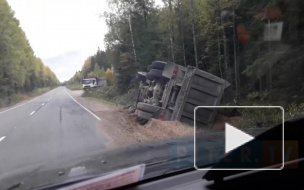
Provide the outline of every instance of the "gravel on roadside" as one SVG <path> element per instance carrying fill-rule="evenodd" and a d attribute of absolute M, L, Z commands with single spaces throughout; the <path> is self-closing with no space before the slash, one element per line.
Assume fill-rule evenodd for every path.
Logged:
<path fill-rule="evenodd" d="M 74 98 L 81 104 L 98 116 L 101 120 L 98 122 L 98 126 L 101 131 L 111 137 L 112 141 L 108 146 L 111 147 L 115 147 L 124 146 L 136 143 L 161 139 L 165 139 L 188 135 L 192 135 L 194 131 L 193 127 L 188 126 L 184 125 L 180 122 L 176 121 L 162 121 L 154 119 L 151 119 L 147 124 L 143 126 L 137 123 L 135 114 L 129 114 L 127 109 L 120 108 L 115 106 L 104 103 L 100 101 L 79 96 L 81 93 L 74 91 L 68 91 L 72 94 L 74 94 Z"/>

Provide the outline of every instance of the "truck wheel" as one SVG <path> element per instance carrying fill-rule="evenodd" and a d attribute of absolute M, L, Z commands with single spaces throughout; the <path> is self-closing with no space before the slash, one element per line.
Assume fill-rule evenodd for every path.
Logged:
<path fill-rule="evenodd" d="M 148 74 L 149 74 L 149 76 L 156 78 L 162 78 L 162 72 L 164 71 L 156 69 L 151 69 Z"/>
<path fill-rule="evenodd" d="M 148 123 L 149 120 L 138 118 L 138 123 L 141 125 L 146 125 L 144 124 Z"/>
<path fill-rule="evenodd" d="M 137 114 L 139 118 L 147 120 L 151 119 L 153 116 L 153 114 L 151 113 L 145 112 L 140 110 L 139 109 L 137 113 L 139 114 Z"/>
<path fill-rule="evenodd" d="M 146 74 L 148 73 L 144 72 L 138 72 L 137 74 L 137 78 L 144 82 L 146 81 Z"/>
<path fill-rule="evenodd" d="M 146 75 L 146 79 L 149 79 L 147 80 L 153 81 L 154 79 L 154 77 L 150 76 L 148 72 Z"/>
<path fill-rule="evenodd" d="M 166 62 L 158 61 L 153 61 L 151 65 L 151 69 L 165 70 L 164 69 L 167 63 Z"/>
<path fill-rule="evenodd" d="M 137 105 L 137 109 L 139 110 L 153 114 L 159 110 L 160 109 L 161 109 L 160 107 L 145 103 L 141 102 L 140 101 Z"/>

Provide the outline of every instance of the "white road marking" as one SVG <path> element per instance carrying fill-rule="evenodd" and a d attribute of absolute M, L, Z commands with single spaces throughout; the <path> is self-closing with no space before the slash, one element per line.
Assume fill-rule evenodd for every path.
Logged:
<path fill-rule="evenodd" d="M 3 111 L 1 112 L 0 113 L 1 114 L 14 109 L 18 107 L 22 106 L 35 100 L 39 98 L 41 96 L 37 97 L 31 100 L 17 106 L 11 108 Z"/>
<path fill-rule="evenodd" d="M 5 113 L 6 112 L 14 109 L 24 105 L 33 101 L 43 96 L 44 95 L 45 95 L 53 91 L 54 90 L 56 89 L 54 89 L 41 95 L 31 100 L 24 103 L 11 108 L 5 110 L 1 112 L 0 113 L 1 114 Z"/>
<path fill-rule="evenodd" d="M 35 112 L 34 110 L 30 115 L 30 116 L 34 114 Z"/>
<path fill-rule="evenodd" d="M 84 109 L 94 116 L 97 120 L 100 120 L 100 118 L 93 113 L 82 105 L 78 102 L 65 90 L 66 92 L 72 100 L 82 107 Z"/>
<path fill-rule="evenodd" d="M 0 138 L 0 142 L 6 138 L 6 136 L 4 136 Z"/>

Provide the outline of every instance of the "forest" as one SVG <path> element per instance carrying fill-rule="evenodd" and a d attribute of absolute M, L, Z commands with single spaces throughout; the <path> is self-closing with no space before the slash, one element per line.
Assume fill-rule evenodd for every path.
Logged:
<path fill-rule="evenodd" d="M 10 100 L 17 94 L 24 94 L 32 92 L 34 89 L 57 86 L 59 82 L 55 75 L 48 66 L 45 66 L 41 59 L 35 56 L 34 52 L 29 43 L 24 32 L 20 26 L 19 21 L 14 17 L 14 13 L 11 8 L 5 0 L 0 0 L 0 70 L 0 95 L 1 105 L 5 105 L 5 101 Z"/>
<path fill-rule="evenodd" d="M 135 77 L 138 71 L 146 71 L 148 65 L 154 60 L 169 61 L 186 66 L 191 65 L 230 81 L 231 85 L 226 91 L 223 100 L 225 104 L 251 104 L 247 102 L 260 102 L 264 105 L 274 104 L 281 105 L 293 102 L 297 104 L 303 102 L 304 84 L 303 47 L 302 42 L 304 38 L 303 32 L 304 1 L 300 0 L 216 0 L 163 0 L 163 6 L 157 6 L 153 0 L 108 0 L 109 11 L 103 13 L 99 16 L 105 19 L 108 27 L 108 32 L 105 37 L 105 50 L 98 49 L 97 53 L 88 58 L 81 71 L 77 72 L 74 77 L 70 79 L 69 83 L 80 83 L 81 79 L 100 71 L 99 77 L 104 76 L 105 70 L 109 68 L 115 77 L 111 96 L 115 95 L 120 96 L 136 88 L 138 83 Z M 272 25 L 276 31 L 281 26 L 281 35 L 270 33 Z"/>

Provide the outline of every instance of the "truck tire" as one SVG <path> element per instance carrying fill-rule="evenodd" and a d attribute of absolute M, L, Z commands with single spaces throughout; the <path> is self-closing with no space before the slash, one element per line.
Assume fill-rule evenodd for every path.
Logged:
<path fill-rule="evenodd" d="M 147 120 L 151 119 L 153 116 L 153 114 L 151 113 L 146 112 L 139 110 L 136 112 L 139 114 L 137 114 L 139 118 Z"/>
<path fill-rule="evenodd" d="M 164 69 L 167 63 L 166 62 L 158 61 L 153 61 L 151 65 L 151 69 L 165 70 Z"/>
<path fill-rule="evenodd" d="M 146 75 L 146 79 L 149 79 L 147 80 L 153 81 L 154 79 L 154 77 L 150 76 L 148 72 Z"/>
<path fill-rule="evenodd" d="M 140 125 L 144 125 L 148 123 L 149 120 L 144 119 L 140 118 L 137 119 L 139 120 L 137 120 Z"/>
<path fill-rule="evenodd" d="M 146 81 L 146 74 L 148 73 L 144 72 L 138 72 L 137 74 L 137 78 L 144 82 Z"/>
<path fill-rule="evenodd" d="M 148 75 L 154 78 L 162 78 L 163 77 L 162 74 L 162 70 L 155 69 L 151 69 L 148 74 L 150 74 Z"/>
<path fill-rule="evenodd" d="M 160 107 L 145 103 L 141 102 L 140 101 L 137 105 L 137 109 L 141 111 L 147 112 L 153 114 L 160 109 L 161 109 Z"/>

